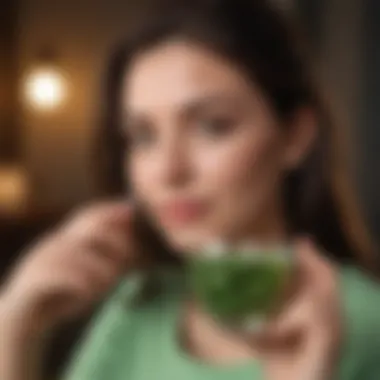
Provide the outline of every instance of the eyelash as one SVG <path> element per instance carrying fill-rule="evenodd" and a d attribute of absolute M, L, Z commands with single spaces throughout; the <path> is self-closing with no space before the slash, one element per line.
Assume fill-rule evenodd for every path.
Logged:
<path fill-rule="evenodd" d="M 131 130 L 131 128 L 124 128 L 121 133 L 121 138 L 125 147 L 128 146 L 128 149 L 134 149 L 138 148 L 143 145 L 146 144 L 146 137 L 147 133 L 149 135 L 148 140 L 151 140 L 153 135 L 152 131 L 148 130 L 148 131 L 143 128 L 136 128 L 136 130 Z"/>
<path fill-rule="evenodd" d="M 152 140 L 154 140 L 154 133 L 151 131 L 141 131 L 134 133 L 130 134 L 129 138 L 129 142 L 131 146 L 136 148 L 144 146 L 146 146 L 152 143 Z"/>
<path fill-rule="evenodd" d="M 232 130 L 235 123 L 231 118 L 223 117 L 217 116 L 219 117 L 207 117 L 199 118 L 196 122 L 197 127 L 201 134 L 208 136 L 206 137 L 217 138 L 222 137 L 228 134 Z M 128 145 L 132 149 L 136 149 L 151 144 L 155 137 L 153 131 L 148 128 L 140 127 L 133 130 L 129 128 L 125 128 L 122 134 L 122 139 L 125 145 Z"/>
<path fill-rule="evenodd" d="M 200 120 L 199 124 L 201 124 L 201 129 L 207 133 L 208 135 L 212 135 L 214 137 L 221 137 L 225 135 L 229 132 L 230 132 L 234 124 L 234 121 L 229 118 L 223 117 L 208 117 L 210 118 L 205 118 L 202 120 Z"/>

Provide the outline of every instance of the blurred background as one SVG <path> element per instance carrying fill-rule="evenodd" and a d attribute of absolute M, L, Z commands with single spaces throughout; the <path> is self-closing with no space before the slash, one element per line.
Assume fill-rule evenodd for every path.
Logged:
<path fill-rule="evenodd" d="M 101 125 L 105 80 L 110 56 L 116 43 L 126 34 L 132 15 L 133 0 L 54 0 L 2 0 L 0 7 L 0 272 L 1 279 L 22 249 L 76 206 L 97 197 L 104 186 L 98 154 L 99 142 L 107 139 L 107 129 Z M 380 233 L 380 199 L 376 196 L 380 190 L 377 165 L 380 160 L 380 71 L 380 2 L 376 0 L 271 0 L 287 12 L 294 13 L 299 17 L 303 25 L 305 37 L 310 45 L 314 63 L 346 125 L 354 144 L 352 158 L 357 190 L 369 223 L 375 237 Z M 84 320 L 66 327 L 54 337 L 47 369 L 48 378 L 54 378 L 86 321 Z"/>

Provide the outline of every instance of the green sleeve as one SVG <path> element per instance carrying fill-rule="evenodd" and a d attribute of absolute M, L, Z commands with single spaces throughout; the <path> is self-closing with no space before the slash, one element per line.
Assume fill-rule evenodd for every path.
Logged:
<path fill-rule="evenodd" d="M 371 314 L 373 323 L 372 326 L 372 332 L 368 338 L 370 344 L 369 349 L 367 353 L 368 359 L 367 364 L 365 364 L 364 372 L 363 376 L 360 376 L 358 380 L 380 380 L 380 287 L 378 287 L 379 293 L 375 300 L 374 299 L 372 303 Z"/>
<path fill-rule="evenodd" d="M 345 284 L 344 296 L 345 302 L 345 325 L 346 331 L 345 348 L 344 367 L 351 369 L 346 371 L 345 375 L 339 378 L 343 380 L 380 380 L 380 286 L 378 280 L 371 279 L 362 272 L 355 269 L 348 269 L 345 274 L 346 279 Z"/>
<path fill-rule="evenodd" d="M 379 380 L 380 378 L 380 326 L 379 330 L 374 332 L 371 342 L 371 351 L 367 352 L 367 356 L 368 360 L 365 360 L 363 363 L 362 369 L 359 373 L 355 378 L 355 380 Z M 379 317 L 380 319 L 380 314 Z"/>
<path fill-rule="evenodd" d="M 378 356 L 378 357 L 375 358 L 368 366 L 363 373 L 358 379 L 363 380 L 379 380 L 380 378 L 380 352 Z"/>

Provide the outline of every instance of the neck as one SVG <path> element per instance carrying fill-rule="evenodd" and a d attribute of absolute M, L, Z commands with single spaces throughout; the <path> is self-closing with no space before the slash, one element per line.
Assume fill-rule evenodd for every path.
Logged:
<path fill-rule="evenodd" d="M 252 241 L 264 244 L 283 243 L 289 240 L 289 233 L 286 224 L 286 219 L 281 207 L 275 201 L 271 204 L 264 208 L 262 213 L 256 217 L 254 222 L 251 221 L 246 224 L 247 228 L 240 230 L 234 241 Z"/>

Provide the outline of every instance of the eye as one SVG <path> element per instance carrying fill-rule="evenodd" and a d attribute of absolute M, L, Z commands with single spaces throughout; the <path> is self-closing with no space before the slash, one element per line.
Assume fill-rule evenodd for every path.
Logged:
<path fill-rule="evenodd" d="M 235 122 L 232 118 L 223 116 L 210 116 L 201 118 L 198 122 L 199 128 L 203 134 L 212 137 L 222 137 L 227 134 L 231 132 L 234 128 Z"/>
<path fill-rule="evenodd" d="M 149 125 L 141 124 L 139 125 L 135 125 L 133 126 L 129 125 L 128 128 L 125 128 L 125 139 L 128 144 L 129 148 L 134 149 L 144 149 L 149 147 L 155 142 L 156 138 L 156 134 L 153 129 Z"/>

